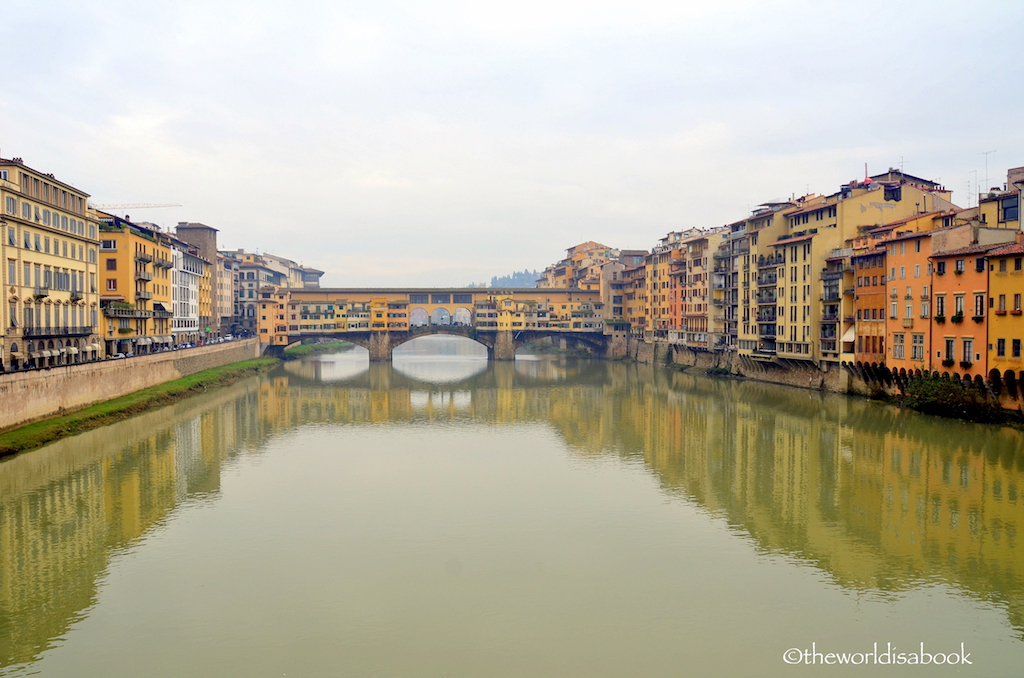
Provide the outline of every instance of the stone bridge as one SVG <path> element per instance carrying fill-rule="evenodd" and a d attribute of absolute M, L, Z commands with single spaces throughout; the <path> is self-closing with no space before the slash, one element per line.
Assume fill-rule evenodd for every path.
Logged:
<path fill-rule="evenodd" d="M 394 347 L 421 336 L 437 334 L 465 336 L 487 347 L 491 360 L 514 360 L 516 349 L 527 343 L 546 337 L 556 338 L 561 345 L 585 345 L 597 356 L 609 358 L 599 290 L 539 288 L 504 289 L 472 288 L 420 288 L 400 289 L 378 288 L 321 288 L 297 289 L 266 286 L 259 289 L 257 329 L 265 354 L 278 355 L 287 347 L 303 340 L 345 340 L 368 349 L 371 361 L 390 361 Z"/>
<path fill-rule="evenodd" d="M 419 337 L 431 335 L 445 335 L 467 337 L 487 347 L 489 360 L 501 361 L 514 360 L 516 352 L 520 347 L 542 338 L 551 338 L 563 348 L 582 346 L 588 348 L 595 357 L 606 357 L 608 342 L 602 332 L 570 333 L 549 330 L 489 331 L 463 326 L 445 326 L 427 325 L 404 331 L 391 330 L 383 332 L 359 331 L 346 332 L 342 338 L 333 332 L 326 333 L 304 332 L 297 336 L 289 336 L 290 344 L 268 344 L 264 350 L 265 355 L 280 356 L 287 346 L 295 345 L 304 340 L 329 341 L 341 339 L 367 349 L 372 362 L 391 360 L 394 348 Z"/>

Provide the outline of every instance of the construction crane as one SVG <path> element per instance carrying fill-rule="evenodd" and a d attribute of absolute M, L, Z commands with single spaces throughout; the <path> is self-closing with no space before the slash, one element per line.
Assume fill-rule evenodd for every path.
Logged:
<path fill-rule="evenodd" d="M 113 209 L 117 210 L 130 209 L 155 208 L 176 207 L 180 207 L 180 204 L 162 204 L 143 203 L 139 204 L 92 204 L 92 207 L 98 209 Z"/>

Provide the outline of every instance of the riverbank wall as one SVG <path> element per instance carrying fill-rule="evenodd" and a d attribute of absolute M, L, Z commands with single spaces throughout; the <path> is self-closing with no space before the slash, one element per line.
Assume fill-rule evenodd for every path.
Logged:
<path fill-rule="evenodd" d="M 627 357 L 641 363 L 678 367 L 694 368 L 711 373 L 729 374 L 740 377 L 766 382 L 803 388 L 841 393 L 851 393 L 850 372 L 837 365 L 827 365 L 823 368 L 801 361 L 777 362 L 762 362 L 731 352 L 715 352 L 703 351 L 664 342 L 649 342 L 630 339 L 627 350 Z"/>
<path fill-rule="evenodd" d="M 817 364 L 805 361 L 760 361 L 732 352 L 713 352 L 698 350 L 662 341 L 651 342 L 629 338 L 625 357 L 641 363 L 680 368 L 692 368 L 712 374 L 730 375 L 760 381 L 815 390 L 877 398 L 898 398 L 904 394 L 912 380 L 932 376 L 960 382 L 967 390 L 972 390 L 1005 410 L 1024 411 L 1024 382 L 1017 382 L 1011 373 L 1005 377 L 991 375 L 987 380 L 977 376 L 972 378 L 953 373 L 892 372 L 883 366 L 827 363 Z"/>
<path fill-rule="evenodd" d="M 259 357 L 259 342 L 255 338 L 123 359 L 71 365 L 0 375 L 0 402 L 5 403 L 0 410 L 0 431 L 50 417 L 57 416 L 205 370 Z"/>

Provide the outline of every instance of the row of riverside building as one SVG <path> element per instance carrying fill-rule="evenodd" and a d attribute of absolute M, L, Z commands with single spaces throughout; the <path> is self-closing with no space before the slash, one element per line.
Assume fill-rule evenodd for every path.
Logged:
<path fill-rule="evenodd" d="M 266 283 L 286 287 L 318 287 L 323 272 L 271 254 L 217 249 L 217 229 L 200 223 L 179 222 L 173 232 L 147 222 L 136 223 L 91 207 L 88 193 L 26 165 L 21 158 L 0 159 L 0 258 L 4 263 L 2 280 L 6 301 L 0 308 L 0 365 L 5 372 L 88 362 L 119 354 L 141 355 L 227 336 L 252 334 L 256 328 L 257 289 Z"/>
<path fill-rule="evenodd" d="M 790 366 L 883 365 L 896 372 L 947 372 L 971 379 L 1019 375 L 1022 368 L 1024 257 L 1020 214 L 1024 167 L 1009 169 L 1006 184 L 980 195 L 977 206 L 965 210 L 951 203 L 951 193 L 938 183 L 893 170 L 843 185 L 832 195 L 814 195 L 762 204 L 747 217 L 718 228 L 669 232 L 651 251 L 618 250 L 590 241 L 569 249 L 566 258 L 547 268 L 537 286 L 601 290 L 606 325 L 626 330 L 635 341 L 667 343 L 697 351 L 730 352 L 754 360 Z"/>

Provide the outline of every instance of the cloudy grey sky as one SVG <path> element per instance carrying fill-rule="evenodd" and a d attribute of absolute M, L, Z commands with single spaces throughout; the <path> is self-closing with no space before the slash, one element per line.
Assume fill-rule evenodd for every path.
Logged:
<path fill-rule="evenodd" d="M 0 151 L 89 192 L 98 203 L 181 203 L 183 207 L 134 211 L 131 218 L 171 225 L 182 219 L 219 227 L 222 247 L 274 252 L 326 270 L 324 285 L 459 285 L 553 262 L 570 246 L 588 238 L 622 248 L 649 248 L 669 230 L 716 226 L 742 217 L 759 202 L 807 191 L 832 192 L 844 181 L 901 164 L 907 172 L 943 181 L 961 206 L 969 203 L 968 182 L 984 183 L 987 150 L 989 185 L 1002 185 L 1007 167 L 1024 165 L 1024 4 L 1018 0 L 861 2 L 719 0 L 712 2 L 368 2 L 173 0 L 163 3 L 111 0 L 5 0 L 0 25 L 7 59 L 0 108 Z"/>

